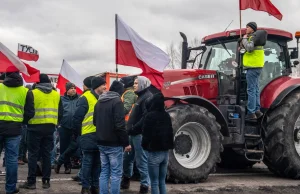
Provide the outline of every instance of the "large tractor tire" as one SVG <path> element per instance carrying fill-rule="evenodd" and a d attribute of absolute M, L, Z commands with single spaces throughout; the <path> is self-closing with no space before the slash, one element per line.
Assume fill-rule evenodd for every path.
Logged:
<path fill-rule="evenodd" d="M 174 135 L 174 150 L 170 150 L 169 154 L 168 177 L 169 180 L 177 182 L 192 183 L 190 182 L 196 183 L 207 179 L 209 174 L 215 171 L 215 165 L 221 161 L 220 154 L 223 150 L 222 141 L 223 137 L 220 131 L 221 127 L 217 122 L 214 115 L 213 115 L 206 109 L 197 105 L 185 104 L 187 105 L 179 104 L 167 110 L 171 117 Z"/>
<path fill-rule="evenodd" d="M 242 169 L 251 168 L 257 162 L 254 162 L 247 160 L 244 154 L 243 150 L 236 150 L 233 148 L 224 148 L 224 150 L 221 154 L 221 163 L 218 164 L 218 167 L 230 169 Z"/>
<path fill-rule="evenodd" d="M 269 167 L 270 171 L 274 173 L 283 177 L 291 178 L 296 179 L 300 178 L 300 112 L 300 90 L 294 92 L 287 97 L 281 102 L 279 106 L 267 114 L 266 123 L 263 136 L 264 136 L 265 152 L 264 163 Z"/>

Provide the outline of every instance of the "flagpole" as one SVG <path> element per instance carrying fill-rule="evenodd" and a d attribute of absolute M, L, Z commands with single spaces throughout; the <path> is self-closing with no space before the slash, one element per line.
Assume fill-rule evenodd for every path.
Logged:
<path fill-rule="evenodd" d="M 240 38 L 242 38 L 242 19 L 241 6 L 241 0 L 239 0 L 239 12 L 240 26 Z"/>
<path fill-rule="evenodd" d="M 117 61 L 118 53 L 117 55 L 118 49 L 118 42 L 117 44 L 118 36 L 117 38 L 118 34 L 118 30 L 117 17 L 118 17 L 116 13 L 115 15 L 115 37 L 116 37 L 115 41 L 115 45 L 116 51 L 115 49 L 116 56 L 115 54 L 116 59 L 115 64 L 116 62 L 116 79 L 118 82 L 118 66 Z"/>

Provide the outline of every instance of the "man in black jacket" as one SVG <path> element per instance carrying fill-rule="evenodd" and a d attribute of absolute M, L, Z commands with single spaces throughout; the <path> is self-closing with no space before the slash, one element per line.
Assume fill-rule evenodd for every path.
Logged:
<path fill-rule="evenodd" d="M 100 193 L 108 193 L 109 187 L 108 188 L 109 179 L 111 180 L 110 193 L 120 193 L 120 185 L 122 174 L 123 150 L 125 146 L 125 152 L 131 151 L 131 146 L 129 145 L 128 136 L 126 132 L 125 126 L 124 107 L 120 97 L 120 93 L 125 89 L 119 89 L 123 87 L 123 84 L 115 80 L 110 88 L 116 91 L 111 91 L 104 93 L 100 95 L 99 100 L 95 106 L 93 122 L 96 127 L 96 132 L 101 159 L 100 189 Z"/>
<path fill-rule="evenodd" d="M 137 76 L 134 82 L 134 89 L 138 97 L 137 101 L 134 106 L 130 115 L 127 125 L 128 134 L 130 135 L 130 143 L 133 148 L 130 154 L 125 154 L 124 159 L 123 172 L 124 170 L 123 178 L 121 186 L 122 189 L 128 189 L 130 186 L 130 179 L 132 175 L 133 171 L 133 164 L 135 158 L 136 160 L 136 165 L 139 171 L 141 177 L 140 180 L 141 185 L 140 186 L 140 193 L 148 193 L 149 187 L 149 179 L 147 161 L 147 155 L 141 145 L 142 140 L 142 136 L 143 118 L 147 111 L 145 104 L 145 102 L 148 98 L 152 96 L 152 94 L 149 89 L 150 89 L 151 83 L 149 79 L 143 76 Z"/>
<path fill-rule="evenodd" d="M 7 73 L 3 83 L 0 83 L 0 144 L 4 144 L 5 152 L 6 176 L 6 193 L 9 194 L 18 192 L 18 188 L 16 186 L 17 181 L 18 165 L 18 153 L 20 140 L 20 136 L 22 131 L 22 123 L 26 124 L 30 119 L 34 117 L 35 112 L 34 109 L 33 96 L 32 92 L 27 90 L 23 85 L 23 80 L 17 71 L 13 73 Z"/>
<path fill-rule="evenodd" d="M 74 83 L 69 82 L 67 83 L 66 84 L 66 90 L 65 94 L 61 98 L 62 103 L 63 107 L 63 115 L 62 119 L 59 124 L 60 126 L 58 129 L 60 140 L 60 154 L 62 155 L 66 150 L 70 144 L 72 139 L 72 119 L 76 109 L 76 106 L 79 96 L 76 92 L 76 88 Z M 71 172 L 71 164 L 70 157 L 65 157 L 64 160 L 64 165 L 65 169 L 64 173 L 66 174 L 70 174 Z"/>

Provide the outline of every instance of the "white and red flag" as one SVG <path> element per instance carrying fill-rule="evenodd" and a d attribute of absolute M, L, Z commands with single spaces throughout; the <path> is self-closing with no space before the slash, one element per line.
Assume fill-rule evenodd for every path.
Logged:
<path fill-rule="evenodd" d="M 66 91 L 66 83 L 70 82 L 74 84 L 75 84 L 77 93 L 80 94 L 84 93 L 83 92 L 83 80 L 81 76 L 66 62 L 68 61 L 63 60 L 63 63 L 60 72 L 58 76 L 57 86 L 56 87 L 60 90 L 60 94 L 63 95 Z"/>
<path fill-rule="evenodd" d="M 28 45 L 22 44 L 19 43 L 18 46 L 18 57 L 21 59 L 29 61 L 37 61 L 39 58 L 39 54 L 37 50 L 32 47 Z"/>
<path fill-rule="evenodd" d="M 162 75 L 163 71 L 170 61 L 170 59 L 166 53 L 159 48 L 143 39 L 116 14 L 116 64 L 135 67 L 142 69 L 142 75 L 150 79 L 151 83 L 160 90 L 162 88 L 163 80 L 164 80 Z"/>

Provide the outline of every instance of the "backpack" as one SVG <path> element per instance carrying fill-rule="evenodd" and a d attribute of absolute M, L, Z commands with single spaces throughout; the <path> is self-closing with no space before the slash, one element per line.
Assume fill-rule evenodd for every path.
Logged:
<path fill-rule="evenodd" d="M 256 30 L 258 31 L 254 32 L 252 36 L 253 36 L 252 41 L 254 42 L 254 46 L 265 46 L 267 39 L 268 34 L 266 30 Z"/>

